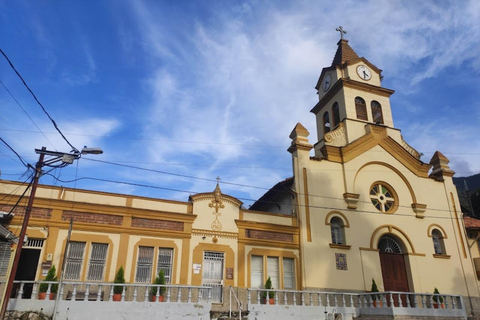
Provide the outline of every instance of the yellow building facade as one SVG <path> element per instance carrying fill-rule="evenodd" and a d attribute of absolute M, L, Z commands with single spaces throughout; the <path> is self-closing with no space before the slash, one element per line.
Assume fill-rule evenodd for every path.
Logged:
<path fill-rule="evenodd" d="M 211 285 L 213 302 L 221 303 L 225 296 L 225 287 L 262 288 L 269 276 L 275 289 L 356 292 L 371 291 L 373 279 L 381 291 L 433 292 L 434 288 L 445 294 L 460 294 L 468 298 L 469 307 L 476 310 L 480 294 L 463 224 L 457 193 L 452 181 L 453 172 L 448 166 L 448 159 L 439 152 L 435 153 L 429 164 L 421 162 L 419 153 L 404 141 L 399 130 L 394 127 L 389 97 L 394 91 L 381 86 L 381 70 L 366 59 L 359 57 L 343 38 L 339 43 L 332 65 L 323 69 L 316 87 L 319 101 L 312 110 L 317 120 L 317 143 L 310 142 L 308 129 L 298 123 L 290 134 L 292 141 L 288 151 L 292 154 L 293 177 L 279 183 L 247 210 L 238 199 L 222 193 L 219 185 L 211 192 L 192 195 L 185 202 L 42 185 L 38 188 L 27 233 L 28 239 L 22 252 L 19 280 L 41 280 L 51 265 L 60 266 L 65 262 L 65 279 L 70 281 L 111 282 L 120 266 L 124 267 L 127 283 L 152 283 L 160 270 L 164 271 L 168 284 Z M 0 180 L 0 211 L 15 213 L 7 225 L 9 231 L 18 235 L 27 200 L 23 199 L 14 207 L 23 192 L 22 184 L 16 182 Z M 0 270 L 6 277 L 11 253 L 16 247 L 3 242 Z M 73 218 L 70 248 L 66 250 L 68 230 Z"/>

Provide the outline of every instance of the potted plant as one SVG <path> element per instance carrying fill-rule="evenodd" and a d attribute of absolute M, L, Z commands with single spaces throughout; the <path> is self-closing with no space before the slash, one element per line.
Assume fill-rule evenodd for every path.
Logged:
<path fill-rule="evenodd" d="M 265 291 L 262 294 L 264 305 L 266 302 L 267 296 L 267 292 L 268 292 L 269 304 L 272 305 L 274 304 L 274 295 L 275 295 L 274 291 Z M 268 289 L 273 290 L 271 278 L 269 276 L 265 284 L 265 289 Z"/>
<path fill-rule="evenodd" d="M 440 294 L 437 288 L 435 286 L 434 290 L 433 295 L 434 293 L 433 300 L 434 302 L 433 307 L 435 308 L 439 308 L 439 305 L 441 309 L 445 308 L 445 306 L 443 302 L 443 298 Z"/>
<path fill-rule="evenodd" d="M 375 307 L 377 307 L 377 299 L 379 300 L 379 304 L 380 308 L 382 306 L 382 302 L 380 299 L 380 295 L 376 294 L 375 294 L 371 295 L 371 296 L 374 308 Z M 374 293 L 379 292 L 377 285 L 374 279 L 372 278 L 371 292 Z"/>
<path fill-rule="evenodd" d="M 46 297 L 46 293 L 48 290 L 49 284 L 47 283 L 41 283 L 39 288 L 39 292 L 38 296 L 39 300 L 44 300 Z M 46 277 L 45 277 L 44 281 L 57 281 L 57 278 L 55 265 L 52 265 L 52 266 L 49 270 Z M 51 284 L 50 289 L 50 295 L 48 299 L 53 300 L 58 289 L 58 284 Z"/>
<path fill-rule="evenodd" d="M 122 285 L 116 285 L 118 286 L 114 286 L 114 290 L 113 301 L 121 301 L 121 297 L 124 289 L 124 286 Z M 115 277 L 114 282 L 114 283 L 123 284 L 125 283 L 124 272 L 123 266 L 121 266 L 118 270 Z"/>
<path fill-rule="evenodd" d="M 165 285 L 165 278 L 164 271 L 161 269 L 159 272 L 159 273 L 154 282 L 155 286 L 153 286 L 151 290 L 152 296 L 152 300 L 153 302 L 156 301 L 156 297 L 158 288 L 158 285 Z M 159 289 L 159 302 L 164 302 L 164 294 L 166 289 L 164 286 L 160 286 Z"/>

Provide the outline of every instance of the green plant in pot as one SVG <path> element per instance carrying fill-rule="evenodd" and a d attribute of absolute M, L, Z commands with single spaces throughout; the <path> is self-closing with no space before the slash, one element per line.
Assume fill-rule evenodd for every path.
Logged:
<path fill-rule="evenodd" d="M 152 296 L 152 301 L 156 301 L 156 297 L 158 289 L 159 289 L 159 302 L 163 302 L 164 300 L 164 294 L 166 290 L 167 289 L 163 286 L 158 287 L 157 285 L 165 285 L 166 282 L 165 277 L 164 271 L 161 269 L 159 273 L 154 282 L 154 284 L 157 286 L 153 286 L 151 290 Z"/>
<path fill-rule="evenodd" d="M 434 290 L 433 294 L 434 294 L 433 298 L 434 304 L 433 303 L 434 308 L 444 308 L 443 298 L 440 294 L 439 290 L 435 287 Z"/>
<path fill-rule="evenodd" d="M 269 304 L 274 304 L 274 295 L 275 295 L 274 291 L 268 291 Z M 273 289 L 272 282 L 270 277 L 269 276 L 265 284 L 265 289 L 269 289 L 271 290 Z M 264 303 L 266 303 L 267 293 L 267 291 L 264 291 L 262 294 L 263 299 Z"/>
<path fill-rule="evenodd" d="M 115 277 L 114 282 L 115 283 L 120 284 L 124 284 L 125 282 L 123 265 L 118 270 Z M 114 290 L 113 301 L 121 301 L 121 297 L 124 289 L 124 286 L 116 285 L 118 286 L 114 286 Z"/>
<path fill-rule="evenodd" d="M 382 302 L 380 299 L 380 295 L 376 294 L 372 294 L 371 297 L 373 302 L 373 306 L 376 307 L 377 305 L 377 300 L 380 300 L 379 302 L 380 307 L 382 304 Z M 379 292 L 377 285 L 374 279 L 372 278 L 371 292 L 374 293 Z"/>
<path fill-rule="evenodd" d="M 47 274 L 47 275 L 44 280 L 47 281 L 57 281 L 57 278 L 55 265 L 52 265 Z M 44 300 L 46 296 L 46 293 L 50 284 L 46 283 L 41 283 L 39 289 L 39 298 L 40 300 Z M 56 291 L 57 293 L 58 288 L 58 284 L 51 284 L 50 289 L 50 295 L 49 299 L 53 301 Z"/>

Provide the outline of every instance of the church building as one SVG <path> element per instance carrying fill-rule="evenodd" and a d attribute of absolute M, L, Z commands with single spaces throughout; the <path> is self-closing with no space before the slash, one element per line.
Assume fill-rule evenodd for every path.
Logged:
<path fill-rule="evenodd" d="M 393 90 L 382 87 L 382 70 L 365 58 L 358 56 L 342 36 L 331 64 L 322 69 L 316 87 L 319 102 L 310 110 L 316 116 L 317 132 L 313 135 L 299 122 L 290 133 L 293 176 L 278 183 L 248 209 L 244 208 L 241 201 L 223 193 L 219 184 L 210 192 L 191 195 L 185 202 L 43 185 L 38 186 L 17 280 L 42 280 L 52 265 L 63 268 L 65 281 L 93 282 L 112 282 L 118 269 L 123 266 L 127 283 L 152 283 L 162 269 L 168 284 L 212 286 L 212 302 L 226 306 L 230 286 L 238 289 L 240 299 L 247 299 L 241 290 L 263 288 L 269 277 L 275 290 L 316 290 L 340 292 L 370 292 L 374 282 L 380 291 L 432 293 L 436 287 L 441 293 L 463 295 L 468 310 L 480 310 L 480 296 L 476 273 L 463 223 L 461 210 L 448 159 L 437 151 L 428 164 L 421 161 L 420 153 L 408 144 L 394 125 L 390 101 Z M 11 213 L 0 231 L 0 278 L 6 278 L 15 249 L 13 234 L 19 234 L 27 200 L 21 196 L 25 187 L 20 183 L 0 179 L 0 211 Z M 73 224 L 70 246 L 66 249 L 70 220 Z M 32 294 L 32 288 L 25 285 L 23 295 Z"/>

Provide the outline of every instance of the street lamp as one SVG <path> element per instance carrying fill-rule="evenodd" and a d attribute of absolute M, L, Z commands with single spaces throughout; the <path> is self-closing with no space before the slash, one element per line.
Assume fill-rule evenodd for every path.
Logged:
<path fill-rule="evenodd" d="M 2 306 L 0 314 L 0 319 L 4 319 L 8 304 L 9 299 L 11 294 L 16 273 L 27 228 L 39 179 L 41 175 L 43 166 L 48 166 L 61 168 L 73 163 L 76 160 L 80 159 L 81 155 L 90 154 L 102 154 L 103 150 L 99 148 L 90 148 L 84 147 L 81 151 L 75 150 L 70 153 L 66 153 L 55 151 L 50 151 L 43 147 L 40 149 L 35 149 L 35 152 L 40 155 L 37 163 L 35 167 L 35 172 L 32 181 L 32 188 L 26 209 L 17 247 L 12 267 L 10 273 L 5 292 Z M 49 159 L 45 160 L 45 156 L 50 157 Z M 59 164 L 54 166 L 53 164 L 57 163 L 62 162 Z"/>

